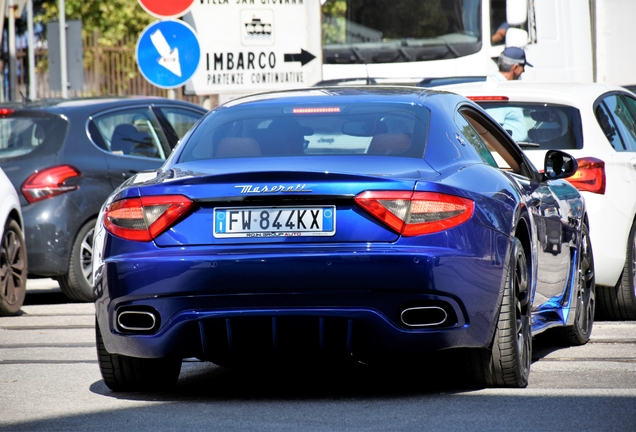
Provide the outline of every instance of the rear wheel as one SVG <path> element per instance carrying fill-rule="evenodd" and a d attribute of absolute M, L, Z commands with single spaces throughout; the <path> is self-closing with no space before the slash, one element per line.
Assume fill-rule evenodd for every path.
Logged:
<path fill-rule="evenodd" d="M 93 302 L 92 281 L 92 265 L 93 243 L 93 237 L 96 220 L 91 220 L 82 226 L 79 231 L 73 244 L 69 262 L 69 268 L 67 274 L 57 279 L 64 294 L 71 300 L 83 302 Z"/>
<path fill-rule="evenodd" d="M 597 317 L 610 320 L 632 320 L 636 319 L 636 223 L 631 229 L 627 244 L 626 255 L 626 259 L 623 271 L 618 283 L 615 287 L 605 287 L 597 289 Z"/>
<path fill-rule="evenodd" d="M 579 267 L 579 278 L 575 319 L 574 324 L 560 329 L 560 334 L 562 342 L 572 346 L 583 345 L 589 341 L 592 331 L 594 321 L 595 309 L 595 280 L 593 254 L 589 237 L 589 231 L 587 225 L 583 223 Z"/>
<path fill-rule="evenodd" d="M 27 272 L 27 264 L 25 243 L 21 228 L 16 221 L 10 219 L 6 223 L 0 244 L 0 316 L 5 315 L 14 315 L 18 314 L 23 304 L 26 292 Z"/>
<path fill-rule="evenodd" d="M 528 383 L 532 354 L 531 312 L 528 265 L 523 247 L 519 239 L 514 238 L 511 256 L 498 320 L 491 349 L 470 351 L 470 367 L 473 373 L 473 377 L 477 385 L 493 387 L 525 387 Z"/>
<path fill-rule="evenodd" d="M 96 340 L 98 359 L 101 374 L 105 383 L 111 390 L 121 392 L 133 391 L 164 390 L 174 387 L 179 377 L 182 359 L 144 359 L 109 353 L 105 348 L 98 324 L 96 322 Z"/>

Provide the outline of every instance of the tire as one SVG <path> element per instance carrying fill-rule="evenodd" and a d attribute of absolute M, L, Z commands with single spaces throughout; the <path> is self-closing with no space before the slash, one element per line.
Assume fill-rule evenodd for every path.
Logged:
<path fill-rule="evenodd" d="M 573 325 L 561 328 L 559 334 L 561 343 L 572 346 L 577 346 L 585 344 L 589 341 L 592 331 L 595 313 L 596 295 L 593 253 L 589 236 L 589 230 L 586 224 L 582 224 L 581 247 L 579 263 L 577 301 L 575 316 L 575 320 Z"/>
<path fill-rule="evenodd" d="M 636 320 L 636 224 L 634 224 L 630 231 L 626 249 L 626 259 L 622 273 L 617 285 L 614 287 L 606 287 L 598 288 L 596 293 L 597 309 L 597 319 L 616 320 Z"/>
<path fill-rule="evenodd" d="M 175 386 L 179 376 L 182 363 L 182 359 L 152 359 L 138 358 L 109 353 L 105 348 L 98 324 L 96 322 L 96 341 L 99 367 L 104 383 L 112 390 L 118 392 L 167 390 Z"/>
<path fill-rule="evenodd" d="M 9 219 L 6 223 L 0 244 L 0 316 L 15 315 L 19 313 L 24 301 L 26 293 L 27 271 L 27 260 L 25 242 L 21 228 L 15 220 Z"/>
<path fill-rule="evenodd" d="M 93 237 L 96 220 L 94 219 L 81 226 L 73 244 L 69 261 L 69 268 L 67 274 L 57 278 L 59 284 L 62 291 L 66 297 L 73 301 L 84 302 L 90 302 L 94 301 L 92 284 L 92 259 Z"/>
<path fill-rule="evenodd" d="M 509 387 L 522 388 L 527 386 L 532 356 L 531 311 L 528 264 L 523 246 L 516 236 L 513 241 L 512 251 L 497 323 L 491 348 L 483 350 L 471 350 L 469 356 L 470 368 L 474 382 L 479 386 L 498 387 Z"/>

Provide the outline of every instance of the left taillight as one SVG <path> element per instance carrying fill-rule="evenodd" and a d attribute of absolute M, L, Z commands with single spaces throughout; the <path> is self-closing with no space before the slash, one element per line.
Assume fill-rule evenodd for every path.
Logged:
<path fill-rule="evenodd" d="M 415 236 L 443 231 L 457 226 L 467 221 L 472 217 L 474 210 L 474 204 L 472 200 L 457 196 L 432 192 L 386 191 L 367 191 L 355 196 L 355 202 L 375 217 L 397 232 L 405 236 Z"/>
<path fill-rule="evenodd" d="M 34 173 L 26 179 L 21 188 L 22 192 L 29 203 L 33 203 L 65 193 L 78 189 L 78 185 L 71 185 L 65 184 L 67 180 L 81 176 L 81 172 L 75 168 L 69 165 L 62 165 L 44 169 Z"/>
<path fill-rule="evenodd" d="M 606 186 L 605 165 L 604 161 L 591 157 L 577 158 L 578 168 L 575 174 L 567 179 L 572 185 L 580 191 L 586 191 L 599 194 L 604 194 Z"/>
<path fill-rule="evenodd" d="M 165 195 L 163 196 L 153 196 L 123 199 L 112 203 L 106 207 L 104 215 L 104 224 L 106 229 L 114 235 L 127 240 L 142 241 L 151 241 L 168 229 L 188 212 L 194 204 L 189 198 L 181 195 Z"/>

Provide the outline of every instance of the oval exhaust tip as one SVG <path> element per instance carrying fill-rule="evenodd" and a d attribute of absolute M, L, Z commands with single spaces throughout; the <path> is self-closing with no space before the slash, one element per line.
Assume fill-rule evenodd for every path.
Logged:
<path fill-rule="evenodd" d="M 150 331 L 154 329 L 157 323 L 157 320 L 154 313 L 146 311 L 139 311 L 128 310 L 118 313 L 117 322 L 120 328 L 129 331 Z"/>
<path fill-rule="evenodd" d="M 427 306 L 423 307 L 413 307 L 404 309 L 401 313 L 400 318 L 403 324 L 410 327 L 421 327 L 436 326 L 444 324 L 448 318 L 448 314 L 442 307 L 436 306 Z"/>

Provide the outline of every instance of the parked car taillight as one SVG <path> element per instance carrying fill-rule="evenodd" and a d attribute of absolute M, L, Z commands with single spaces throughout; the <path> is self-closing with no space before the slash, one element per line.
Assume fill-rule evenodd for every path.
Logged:
<path fill-rule="evenodd" d="M 142 241 L 151 241 L 171 226 L 180 218 L 185 215 L 194 204 L 191 200 L 184 196 L 178 195 L 166 195 L 124 199 L 107 205 L 104 215 L 104 226 L 112 234 L 127 240 Z"/>
<path fill-rule="evenodd" d="M 355 202 L 375 217 L 399 233 L 405 236 L 414 236 L 433 233 L 452 228 L 465 222 L 473 216 L 474 204 L 470 199 L 440 193 L 428 192 L 393 191 L 367 191 L 355 196 Z"/>
<path fill-rule="evenodd" d="M 77 189 L 78 185 L 65 185 L 64 183 L 69 179 L 81 176 L 81 172 L 75 168 L 69 165 L 62 165 L 44 169 L 36 172 L 27 178 L 23 184 L 21 189 L 25 197 L 29 203 L 34 203 L 38 201 L 56 196 Z"/>
<path fill-rule="evenodd" d="M 599 194 L 604 194 L 606 185 L 605 168 L 605 162 L 599 159 L 591 157 L 577 158 L 578 166 L 578 170 L 573 176 L 567 179 L 574 187 L 581 191 L 586 191 Z"/>

